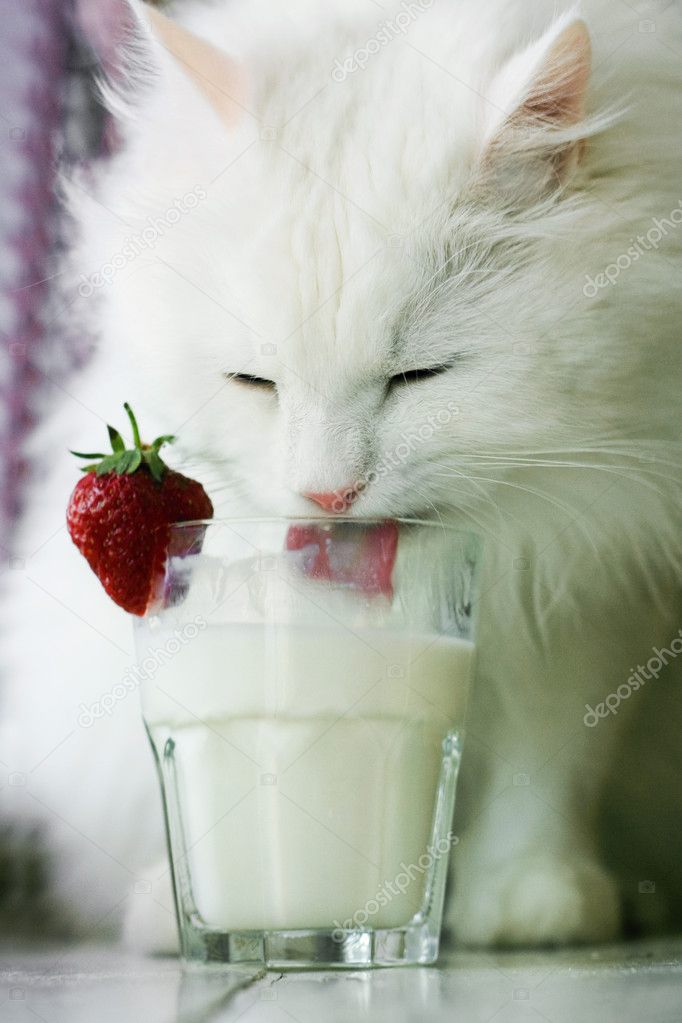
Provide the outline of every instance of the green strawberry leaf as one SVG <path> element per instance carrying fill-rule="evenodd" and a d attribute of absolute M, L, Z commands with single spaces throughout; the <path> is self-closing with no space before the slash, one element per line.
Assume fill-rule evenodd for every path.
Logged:
<path fill-rule="evenodd" d="M 108 424 L 107 428 L 112 448 L 114 452 L 121 452 L 125 451 L 125 443 L 121 435 L 116 429 L 109 425 Z"/>
<path fill-rule="evenodd" d="M 115 467 L 118 474 L 124 474 L 128 472 L 134 453 L 134 451 L 128 450 L 124 450 L 119 456 Z"/>
<path fill-rule="evenodd" d="M 96 469 L 97 476 L 101 476 L 116 470 L 121 456 L 117 453 L 107 456 L 100 462 Z"/>
<path fill-rule="evenodd" d="M 161 483 L 166 470 L 166 466 L 155 450 L 152 450 L 147 453 L 147 461 L 152 476 L 156 482 Z"/>
<path fill-rule="evenodd" d="M 130 422 L 133 434 L 133 447 L 128 448 L 118 430 L 108 424 L 107 429 L 112 449 L 111 454 L 72 452 L 76 457 L 87 459 L 101 459 L 101 461 L 88 464 L 82 471 L 87 472 L 95 472 L 99 477 L 111 473 L 133 475 L 140 467 L 147 468 L 155 481 L 161 483 L 167 471 L 167 467 L 159 455 L 159 450 L 164 444 L 173 442 L 176 438 L 170 434 L 158 436 L 151 446 L 142 443 L 136 418 L 129 404 L 125 402 L 124 406 Z"/>
<path fill-rule="evenodd" d="M 142 451 L 136 449 L 127 453 L 130 455 L 127 467 L 125 471 L 128 474 L 132 474 L 138 469 L 142 462 Z M 120 472 L 124 471 L 123 469 L 119 469 Z"/>
<path fill-rule="evenodd" d="M 174 435 L 162 435 L 154 440 L 151 446 L 152 450 L 157 451 L 165 444 L 173 443 L 176 439 Z"/>

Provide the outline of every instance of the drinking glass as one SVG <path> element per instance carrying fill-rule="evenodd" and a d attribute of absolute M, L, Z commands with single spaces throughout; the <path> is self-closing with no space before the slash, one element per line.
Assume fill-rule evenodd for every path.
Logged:
<path fill-rule="evenodd" d="M 438 954 L 449 853 L 458 840 L 451 830 L 467 693 L 473 664 L 475 613 L 480 550 L 477 536 L 438 522 L 326 518 L 312 519 L 238 519 L 174 525 L 162 591 L 152 611 L 135 625 L 143 715 L 159 771 L 182 952 L 187 963 L 259 963 L 272 967 L 356 967 L 433 962 Z"/>

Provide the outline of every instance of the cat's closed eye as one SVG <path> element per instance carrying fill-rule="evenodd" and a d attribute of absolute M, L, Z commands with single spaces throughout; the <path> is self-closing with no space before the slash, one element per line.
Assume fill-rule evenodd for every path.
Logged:
<path fill-rule="evenodd" d="M 446 363 L 435 366 L 404 371 L 391 377 L 389 381 L 389 387 L 402 386 L 423 381 L 439 375 L 451 368 L 452 363 Z M 233 373 L 226 372 L 224 375 L 225 379 L 253 389 L 268 391 L 276 391 L 276 385 L 274 381 L 251 374 L 237 372 Z"/>
<path fill-rule="evenodd" d="M 452 367 L 452 363 L 444 363 L 435 366 L 405 371 L 391 377 L 389 381 L 389 386 L 393 387 L 402 386 L 412 383 L 417 383 L 422 381 L 439 375 L 445 372 Z"/>
<path fill-rule="evenodd" d="M 274 391 L 276 386 L 274 381 L 251 374 L 241 373 L 228 373 L 224 374 L 225 379 L 229 381 L 233 381 L 239 384 L 256 389 Z"/>

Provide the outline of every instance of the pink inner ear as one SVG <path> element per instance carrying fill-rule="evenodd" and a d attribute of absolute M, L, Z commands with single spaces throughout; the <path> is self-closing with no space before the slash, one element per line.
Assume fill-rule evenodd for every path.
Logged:
<path fill-rule="evenodd" d="M 482 178 L 487 187 L 515 196 L 517 201 L 528 203 L 567 179 L 579 163 L 585 148 L 584 140 L 570 131 L 583 120 L 591 67 L 591 44 L 587 25 L 579 19 L 562 26 L 555 26 L 541 39 L 513 57 L 501 71 L 493 84 L 493 104 L 500 112 L 489 129 L 484 143 L 481 162 Z M 557 137 L 562 130 L 566 132 L 565 141 Z"/>
<path fill-rule="evenodd" d="M 227 126 L 234 127 L 242 113 L 246 96 L 245 77 L 241 65 L 222 50 L 194 34 L 153 8 L 145 8 L 145 15 L 152 30 L 160 43 L 174 59 L 179 68 L 188 76 Z"/>
<path fill-rule="evenodd" d="M 530 92 L 515 115 L 521 119 L 554 123 L 558 126 L 574 124 L 584 116 L 586 95 L 591 69 L 591 44 L 586 26 L 581 22 L 577 22 L 562 33 L 549 51 L 537 76 L 531 84 Z"/>

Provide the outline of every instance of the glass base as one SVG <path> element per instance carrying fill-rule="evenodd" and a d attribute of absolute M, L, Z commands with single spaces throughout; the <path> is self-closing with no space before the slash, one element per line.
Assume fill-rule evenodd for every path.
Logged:
<path fill-rule="evenodd" d="M 187 967 L 246 964 L 276 969 L 360 968 L 431 964 L 436 961 L 439 949 L 439 935 L 432 933 L 425 922 L 398 928 L 354 930 L 343 931 L 319 929 L 305 930 L 224 932 L 185 925 L 183 929 L 183 957 Z"/>
<path fill-rule="evenodd" d="M 441 766 L 426 863 L 400 864 L 400 872 L 393 880 L 397 886 L 399 877 L 413 878 L 415 870 L 425 886 L 420 909 L 408 920 L 392 927 L 364 927 L 362 921 L 355 927 L 249 930 L 224 930 L 208 924 L 198 911 L 192 888 L 192 875 L 181 814 L 174 741 L 169 738 L 163 745 L 162 758 L 152 740 L 161 777 L 182 956 L 187 966 L 199 966 L 247 964 L 273 969 L 358 968 L 432 964 L 437 960 L 450 848 L 458 840 L 451 832 L 457 778 L 461 755 L 460 735 L 452 731 L 443 739 Z M 366 921 L 369 905 L 378 901 L 371 897 L 364 912 Z"/>

